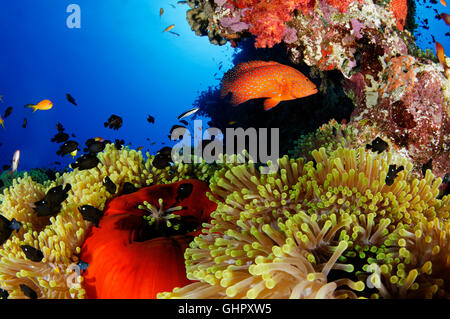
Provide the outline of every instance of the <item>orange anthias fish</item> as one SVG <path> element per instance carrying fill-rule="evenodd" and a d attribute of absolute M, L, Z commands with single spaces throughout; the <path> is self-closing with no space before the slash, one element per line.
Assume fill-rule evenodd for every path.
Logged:
<path fill-rule="evenodd" d="M 445 6 L 447 6 L 446 1 L 444 0 L 440 0 L 440 3 Z"/>
<path fill-rule="evenodd" d="M 163 15 L 164 11 L 164 9 L 162 8 L 160 8 L 160 17 Z"/>
<path fill-rule="evenodd" d="M 393 12 L 397 22 L 396 25 L 397 29 L 403 31 L 404 26 L 406 21 L 406 18 L 408 10 L 407 4 L 407 0 L 391 0 L 390 5 L 390 11 L 392 11 Z"/>
<path fill-rule="evenodd" d="M 443 14 L 440 14 L 440 16 L 447 25 L 450 26 L 450 15 L 445 13 L 441 13 Z"/>
<path fill-rule="evenodd" d="M 264 109 L 268 110 L 274 107 L 281 101 L 291 100 L 315 94 L 317 90 L 316 86 L 305 76 L 297 70 L 291 67 L 271 61 L 267 62 L 263 61 L 249 61 L 251 62 L 240 63 L 226 73 L 222 80 L 221 97 L 224 98 L 231 92 L 231 97 L 230 104 L 237 105 L 252 99 L 261 98 L 267 98 L 264 102 Z"/>
<path fill-rule="evenodd" d="M 175 26 L 175 24 L 173 24 L 169 26 L 162 32 L 166 32 L 172 30 Z"/>
<path fill-rule="evenodd" d="M 26 106 L 24 107 L 28 107 L 33 108 L 33 112 L 35 112 L 37 110 L 50 110 L 53 106 L 52 102 L 48 100 L 44 100 L 35 105 L 33 104 L 24 105 Z"/>
<path fill-rule="evenodd" d="M 435 43 L 436 51 L 436 55 L 439 61 L 442 65 L 444 68 L 444 73 L 447 77 L 447 71 L 449 68 L 447 65 L 445 57 L 445 54 L 443 46 L 438 42 Z"/>

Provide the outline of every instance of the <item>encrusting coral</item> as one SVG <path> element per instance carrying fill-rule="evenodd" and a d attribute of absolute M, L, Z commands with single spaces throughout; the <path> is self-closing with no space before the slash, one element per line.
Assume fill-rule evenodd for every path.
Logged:
<path fill-rule="evenodd" d="M 90 205 L 103 211 L 106 201 L 114 196 L 107 191 L 103 181 L 108 175 L 118 188 L 117 193 L 121 192 L 126 182 L 133 184 L 137 188 L 148 185 L 164 184 L 190 178 L 209 180 L 210 168 L 202 164 L 193 165 L 180 163 L 157 170 L 152 164 L 156 157 L 148 154 L 145 162 L 141 153 L 127 148 L 117 150 L 113 144 L 108 144 L 103 152 L 97 155 L 101 163 L 95 168 L 80 171 L 77 169 L 61 175 L 57 174 L 56 179 L 43 185 L 36 182 L 26 175 L 13 181 L 13 185 L 0 194 L 0 213 L 10 220 L 14 218 L 24 226 L 19 231 L 12 234 L 0 247 L 0 290 L 8 293 L 8 298 L 26 298 L 20 285 L 25 285 L 36 293 L 36 298 L 84 298 L 86 293 L 83 287 L 83 277 L 80 272 L 79 259 L 80 250 L 91 222 L 84 220 L 78 209 L 82 205 Z M 71 184 L 67 199 L 62 203 L 60 211 L 56 216 L 40 217 L 34 212 L 35 203 L 43 198 L 48 190 L 55 186 Z M 44 256 L 39 262 L 29 260 L 20 246 L 28 245 L 41 251 Z"/>
<path fill-rule="evenodd" d="M 374 153 L 361 148 L 355 149 L 339 148 L 328 155 L 323 147 L 311 153 L 316 163 L 284 157 L 279 160 L 279 171 L 271 175 L 261 175 L 253 164 L 226 167 L 215 173 L 211 183 L 211 198 L 218 203 L 217 210 L 211 214 L 212 220 L 185 252 L 187 277 L 198 282 L 158 295 L 162 298 L 341 298 L 438 297 L 447 296 L 449 281 L 447 256 L 449 252 L 448 234 L 449 196 L 436 199 L 441 179 L 435 179 L 430 170 L 422 180 L 411 177 L 412 164 L 403 159 L 395 160 L 390 152 Z M 390 187 L 385 181 L 390 165 L 404 166 L 404 170 L 399 173 Z"/>

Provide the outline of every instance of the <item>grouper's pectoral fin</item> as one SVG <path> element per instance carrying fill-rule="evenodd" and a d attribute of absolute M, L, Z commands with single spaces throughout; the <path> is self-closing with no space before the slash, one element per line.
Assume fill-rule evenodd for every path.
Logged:
<path fill-rule="evenodd" d="M 269 110 L 277 105 L 281 100 L 279 97 L 274 97 L 272 98 L 267 98 L 264 102 L 264 108 L 266 111 Z"/>

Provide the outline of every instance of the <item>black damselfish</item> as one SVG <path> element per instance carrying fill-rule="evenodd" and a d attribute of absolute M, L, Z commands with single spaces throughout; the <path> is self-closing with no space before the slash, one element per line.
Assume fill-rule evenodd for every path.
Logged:
<path fill-rule="evenodd" d="M 26 257 L 28 259 L 34 262 L 41 262 L 44 257 L 43 253 L 38 249 L 29 245 L 22 245 L 20 246 Z"/>
<path fill-rule="evenodd" d="M 13 110 L 13 107 L 9 106 L 5 111 L 3 118 L 4 119 L 5 119 L 9 116 L 10 116 Z"/>
<path fill-rule="evenodd" d="M 105 141 L 101 141 L 91 138 L 85 142 L 86 147 L 87 146 L 84 150 L 84 152 L 94 153 L 98 153 L 104 150 L 106 143 Z"/>
<path fill-rule="evenodd" d="M 71 95 L 67 93 L 66 95 L 66 99 L 71 103 L 76 106 L 78 105 L 75 100 Z"/>
<path fill-rule="evenodd" d="M 388 143 L 383 140 L 379 137 L 377 137 L 377 138 L 373 140 L 371 144 L 366 144 L 366 149 L 371 149 L 374 153 L 375 151 L 379 154 L 386 150 L 389 146 Z"/>
<path fill-rule="evenodd" d="M 69 135 L 66 133 L 62 131 L 58 131 L 58 132 L 51 140 L 52 142 L 61 143 L 65 142 L 69 139 Z"/>
<path fill-rule="evenodd" d="M 61 145 L 59 150 L 55 153 L 58 155 L 63 156 L 71 153 L 77 150 L 78 150 L 78 142 L 71 140 L 67 141 Z"/>
<path fill-rule="evenodd" d="M 394 182 L 397 175 L 400 171 L 404 170 L 404 168 L 405 167 L 401 166 L 397 168 L 396 165 L 389 165 L 387 176 L 386 175 L 385 181 L 386 185 L 391 186 Z"/>
<path fill-rule="evenodd" d="M 98 166 L 97 165 L 101 162 L 100 161 L 95 153 L 87 153 L 78 158 L 75 163 L 73 163 L 70 165 L 72 169 L 78 168 L 80 171 L 83 170 L 91 169 Z"/>
<path fill-rule="evenodd" d="M 193 190 L 193 184 L 189 183 L 183 183 L 178 187 L 176 201 L 179 202 L 184 200 L 190 196 Z"/>
<path fill-rule="evenodd" d="M 21 229 L 22 225 L 22 223 L 18 222 L 14 217 L 11 221 L 2 215 L 0 215 L 0 245 L 1 245 L 7 240 L 8 240 L 14 230 L 18 231 L 19 230 Z"/>
<path fill-rule="evenodd" d="M 117 186 L 113 183 L 109 176 L 106 176 L 103 182 L 103 184 L 108 192 L 111 194 L 115 194 L 116 190 L 117 190 Z"/>
<path fill-rule="evenodd" d="M 159 152 L 157 154 L 153 160 L 152 165 L 158 169 L 163 169 L 171 165 L 172 161 L 171 155 L 169 154 L 165 151 L 162 151 L 166 148 L 164 148 Z M 172 149 L 170 148 L 169 148 L 170 150 Z"/>
<path fill-rule="evenodd" d="M 25 296 L 31 299 L 37 299 L 38 297 L 37 293 L 31 288 L 28 286 L 24 284 L 20 284 L 20 288 L 22 292 L 23 292 Z"/>
<path fill-rule="evenodd" d="M 8 299 L 9 294 L 8 291 L 0 288 L 0 299 Z"/>
<path fill-rule="evenodd" d="M 44 198 L 34 203 L 35 207 L 32 209 L 37 213 L 38 217 L 49 216 L 53 216 L 57 215 L 60 211 L 62 202 L 68 197 L 68 193 L 71 189 L 71 184 L 66 184 L 65 188 L 61 185 L 51 188 L 47 193 Z"/>
<path fill-rule="evenodd" d="M 432 157 L 429 161 L 422 165 L 421 171 L 422 171 L 423 176 L 425 176 L 426 172 L 428 169 L 432 170 Z"/>
<path fill-rule="evenodd" d="M 97 227 L 100 220 L 103 215 L 102 211 L 90 205 L 84 205 L 78 208 L 78 209 L 82 216 L 84 220 L 91 222 Z"/>
<path fill-rule="evenodd" d="M 109 117 L 108 121 L 104 123 L 104 128 L 108 127 L 114 130 L 117 130 L 122 126 L 123 122 L 122 118 L 119 116 L 113 114 Z"/>
<path fill-rule="evenodd" d="M 137 191 L 138 189 L 133 184 L 129 182 L 125 182 L 123 186 L 121 194 L 124 195 L 133 193 Z"/>

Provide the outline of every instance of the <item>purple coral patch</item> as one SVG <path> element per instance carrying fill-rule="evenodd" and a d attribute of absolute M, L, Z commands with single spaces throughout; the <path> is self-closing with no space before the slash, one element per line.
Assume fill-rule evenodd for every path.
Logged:
<path fill-rule="evenodd" d="M 286 27 L 286 28 L 284 32 L 284 36 L 283 38 L 284 42 L 290 44 L 296 42 L 298 38 L 297 35 L 297 33 L 295 29 L 290 27 Z"/>
<path fill-rule="evenodd" d="M 234 16 L 232 17 L 225 17 L 220 20 L 221 25 L 224 27 L 229 28 L 234 32 L 240 32 L 248 29 L 249 27 L 249 25 L 248 24 L 241 21 L 240 20 L 240 16 Z"/>
<path fill-rule="evenodd" d="M 365 26 L 358 20 L 353 18 L 352 20 L 351 18 L 351 22 L 355 37 L 358 39 L 361 39 L 362 37 L 361 32 L 360 34 L 361 29 L 365 28 Z"/>
<path fill-rule="evenodd" d="M 216 0 L 214 1 L 218 6 L 222 6 L 228 1 L 226 0 Z"/>

